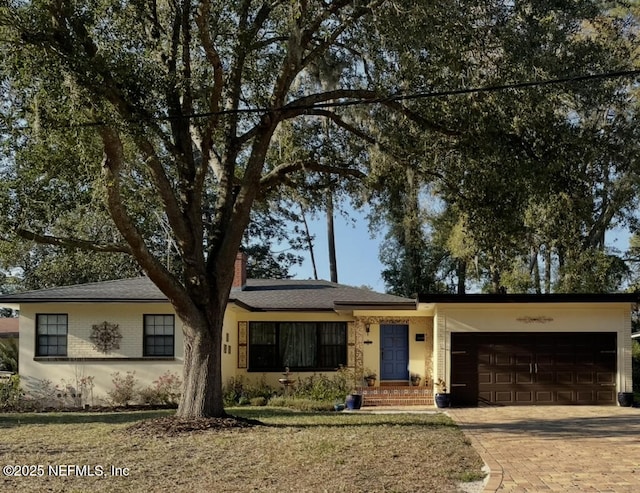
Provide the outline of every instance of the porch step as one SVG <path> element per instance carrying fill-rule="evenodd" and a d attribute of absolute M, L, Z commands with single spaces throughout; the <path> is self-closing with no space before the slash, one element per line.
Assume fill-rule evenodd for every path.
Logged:
<path fill-rule="evenodd" d="M 402 385 L 394 386 L 386 385 L 378 387 L 359 387 L 358 390 L 363 396 L 363 406 L 413 406 L 417 405 L 432 406 L 434 403 L 433 390 L 426 387 Z"/>

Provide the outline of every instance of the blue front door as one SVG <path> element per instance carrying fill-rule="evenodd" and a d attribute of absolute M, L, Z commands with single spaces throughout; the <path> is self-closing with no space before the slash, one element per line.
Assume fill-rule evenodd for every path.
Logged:
<path fill-rule="evenodd" d="M 381 361 L 381 380 L 409 380 L 408 365 L 408 325 L 381 325 L 381 353 L 380 357 Z"/>

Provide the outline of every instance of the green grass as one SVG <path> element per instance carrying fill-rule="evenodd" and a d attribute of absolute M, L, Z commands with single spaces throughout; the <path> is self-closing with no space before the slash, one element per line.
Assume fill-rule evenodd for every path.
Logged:
<path fill-rule="evenodd" d="M 187 435 L 158 438 L 128 435 L 122 431 L 137 420 L 169 415 L 171 411 L 108 413 L 0 414 L 0 465 L 43 465 L 47 473 L 49 465 L 101 466 L 107 474 L 112 466 L 130 469 L 129 477 L 57 477 L 46 474 L 42 477 L 0 477 L 0 490 L 68 492 L 98 491 L 111 492 L 157 491 L 196 492 L 200 491 L 231 492 L 320 492 L 327 491 L 374 492 L 457 491 L 456 483 L 481 478 L 481 460 L 460 431 L 447 416 L 440 414 L 375 415 L 371 414 L 302 412 L 270 407 L 248 408 L 230 408 L 230 414 L 261 420 L 265 425 L 247 429 L 208 431 Z"/>

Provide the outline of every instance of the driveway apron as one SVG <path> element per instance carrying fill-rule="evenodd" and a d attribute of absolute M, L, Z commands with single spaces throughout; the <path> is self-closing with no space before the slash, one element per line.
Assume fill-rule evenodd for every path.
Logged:
<path fill-rule="evenodd" d="M 490 477 L 483 491 L 514 492 L 640 492 L 640 409 L 608 406 L 535 406 L 513 407 L 489 407 L 462 409 L 451 409 L 448 413 L 461 427 L 490 469 Z"/>

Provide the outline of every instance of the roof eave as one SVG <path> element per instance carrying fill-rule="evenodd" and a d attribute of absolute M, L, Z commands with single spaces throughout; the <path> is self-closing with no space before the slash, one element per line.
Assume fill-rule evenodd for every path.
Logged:
<path fill-rule="evenodd" d="M 348 310 L 392 310 L 409 311 L 417 309 L 417 302 L 399 302 L 395 303 L 371 302 L 334 302 L 335 310 L 339 310 L 343 311 Z"/>
<path fill-rule="evenodd" d="M 418 303 L 436 304 L 485 303 L 638 303 L 639 299 L 638 294 L 632 293 L 554 293 L 552 294 L 466 294 L 462 295 L 454 294 L 418 294 Z"/>

